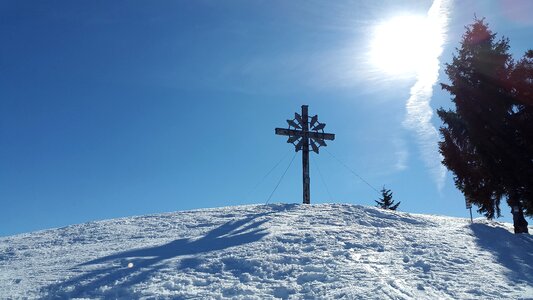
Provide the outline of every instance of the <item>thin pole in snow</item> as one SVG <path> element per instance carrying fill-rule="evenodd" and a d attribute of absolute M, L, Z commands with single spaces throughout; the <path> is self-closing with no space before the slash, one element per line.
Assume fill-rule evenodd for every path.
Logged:
<path fill-rule="evenodd" d="M 470 214 L 471 224 L 473 223 L 472 208 L 472 202 L 470 198 L 469 197 L 465 197 L 465 200 L 466 208 L 469 209 Z"/>

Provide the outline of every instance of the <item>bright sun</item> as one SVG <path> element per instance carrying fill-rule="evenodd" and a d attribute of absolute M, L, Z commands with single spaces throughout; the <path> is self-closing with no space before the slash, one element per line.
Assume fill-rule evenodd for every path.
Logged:
<path fill-rule="evenodd" d="M 438 30 L 433 23 L 425 16 L 406 15 L 393 18 L 376 26 L 373 35 L 370 51 L 370 59 L 373 65 L 386 72 L 393 75 L 400 75 L 419 71 L 439 55 L 441 42 L 441 37 Z"/>

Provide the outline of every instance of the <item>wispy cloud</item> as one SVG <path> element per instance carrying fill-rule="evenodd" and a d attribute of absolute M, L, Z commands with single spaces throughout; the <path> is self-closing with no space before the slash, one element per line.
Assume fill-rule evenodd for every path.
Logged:
<path fill-rule="evenodd" d="M 406 169 L 407 167 L 407 161 L 409 153 L 408 154 L 406 143 L 403 139 L 398 139 L 398 138 L 393 141 L 395 149 L 395 154 L 396 162 L 393 168 L 397 171 L 402 171 Z"/>
<path fill-rule="evenodd" d="M 431 41 L 435 44 L 431 46 L 431 55 L 428 59 L 427 63 L 417 71 L 417 80 L 410 90 L 410 96 L 406 104 L 407 114 L 404 123 L 405 127 L 415 132 L 417 137 L 417 142 L 420 148 L 423 160 L 430 171 L 436 183 L 439 190 L 443 188 L 446 176 L 446 168 L 441 164 L 442 156 L 438 151 L 437 144 L 439 140 L 438 131 L 431 122 L 433 114 L 433 110 L 430 106 L 430 102 L 433 92 L 433 86 L 437 83 L 439 70 L 440 66 L 439 59 L 442 53 L 447 31 L 451 1 L 447 0 L 435 0 L 427 13 L 428 23 L 437 38 Z"/>

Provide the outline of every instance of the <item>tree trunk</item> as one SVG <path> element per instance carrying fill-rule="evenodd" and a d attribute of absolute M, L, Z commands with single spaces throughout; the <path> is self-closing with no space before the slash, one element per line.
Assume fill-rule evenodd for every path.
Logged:
<path fill-rule="evenodd" d="M 512 207 L 511 211 L 513 215 L 514 230 L 515 234 L 524 233 L 528 233 L 528 223 L 525 218 L 523 212 L 521 205 L 512 206 Z"/>

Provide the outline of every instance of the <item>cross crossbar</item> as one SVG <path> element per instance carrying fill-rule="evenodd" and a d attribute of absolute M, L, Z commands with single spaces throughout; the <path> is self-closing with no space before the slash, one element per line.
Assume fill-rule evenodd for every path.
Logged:
<path fill-rule="evenodd" d="M 334 140 L 335 138 L 335 134 L 327 133 L 323 133 L 310 131 L 304 132 L 302 130 L 298 130 L 282 128 L 275 128 L 275 135 L 294 136 L 303 137 L 305 133 L 307 133 L 307 137 L 310 138 L 317 139 L 330 140 Z"/>

